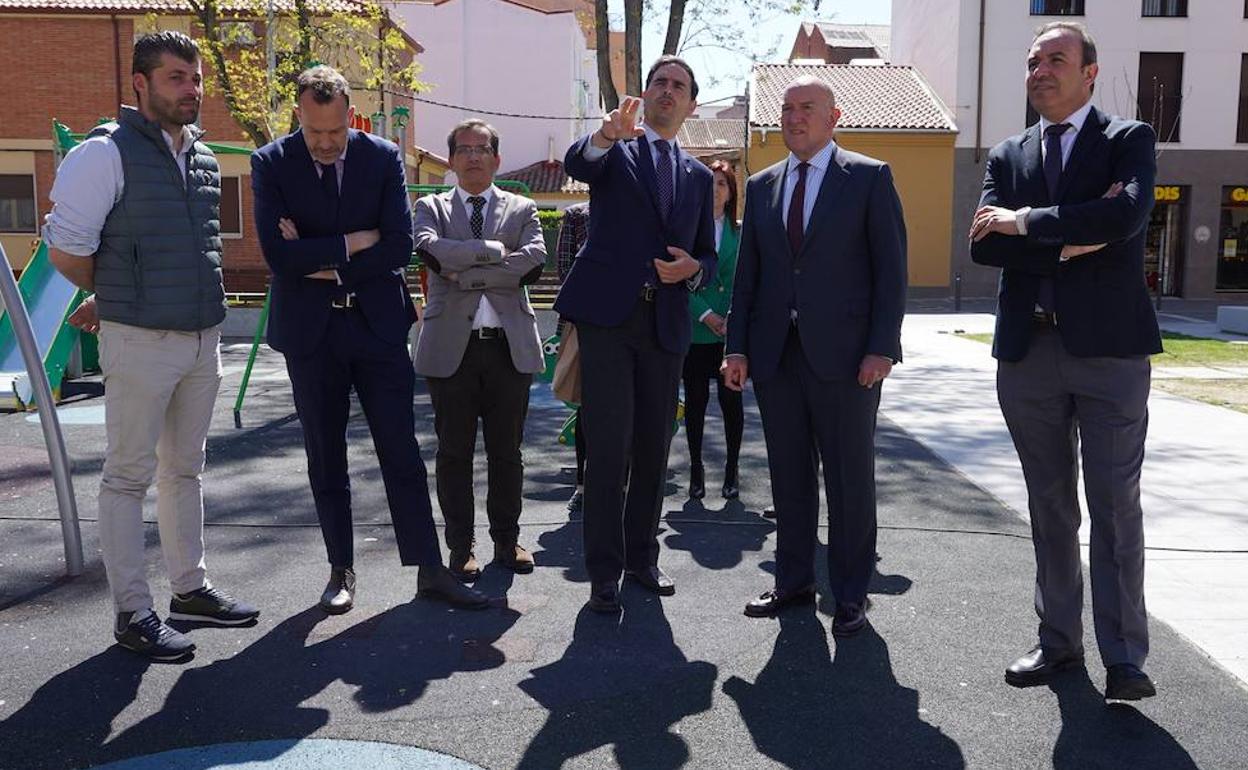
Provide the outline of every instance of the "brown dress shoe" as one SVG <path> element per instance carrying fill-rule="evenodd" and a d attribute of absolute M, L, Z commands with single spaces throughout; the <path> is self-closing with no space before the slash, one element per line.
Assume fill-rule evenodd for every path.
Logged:
<path fill-rule="evenodd" d="M 481 568 L 472 550 L 452 550 L 449 559 L 449 571 L 460 580 L 466 582 L 472 582 L 480 577 Z"/>
<path fill-rule="evenodd" d="M 447 568 L 440 565 L 420 566 L 417 582 L 417 597 L 446 601 L 454 607 L 469 609 L 486 609 L 489 605 L 489 599 L 484 593 L 465 585 Z"/>
<path fill-rule="evenodd" d="M 318 603 L 320 608 L 328 614 L 344 614 L 352 609 L 356 583 L 356 577 L 352 568 L 332 568 L 330 577 Z"/>
<path fill-rule="evenodd" d="M 527 550 L 515 543 L 509 544 L 496 544 L 494 550 L 494 560 L 503 566 L 517 573 L 524 574 L 531 573 L 535 565 L 534 558 Z"/>

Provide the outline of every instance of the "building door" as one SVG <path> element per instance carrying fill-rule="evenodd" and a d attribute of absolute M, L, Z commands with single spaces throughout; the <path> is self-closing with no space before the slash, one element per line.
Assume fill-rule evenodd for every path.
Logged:
<path fill-rule="evenodd" d="M 1155 189 L 1155 203 L 1147 230 L 1145 254 L 1145 272 L 1149 291 L 1155 294 L 1159 291 L 1164 296 L 1181 296 L 1182 291 L 1181 280 L 1185 258 L 1187 212 L 1190 188 L 1186 186 L 1172 185 L 1158 185 Z"/>

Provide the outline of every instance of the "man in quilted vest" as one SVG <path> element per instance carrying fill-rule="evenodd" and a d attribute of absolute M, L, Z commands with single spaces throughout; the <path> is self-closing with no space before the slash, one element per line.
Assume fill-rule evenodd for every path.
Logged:
<path fill-rule="evenodd" d="M 210 585 L 205 574 L 201 480 L 207 435 L 222 374 L 219 351 L 220 325 L 225 316 L 219 229 L 220 174 L 213 154 L 199 139 L 203 133 L 196 125 L 203 92 L 200 58 L 195 42 L 180 32 L 167 31 L 141 36 L 134 45 L 132 72 L 138 108 L 122 107 L 118 121 L 97 128 L 61 162 L 50 197 L 54 204 L 42 232 L 54 266 L 81 289 L 95 292 L 69 320 L 84 330 L 100 334 L 100 361 L 104 373 L 107 446 L 99 495 L 99 542 L 117 614 L 114 635 L 119 645 L 156 660 L 185 660 L 195 645 L 157 616 L 145 573 L 143 501 L 154 478 L 158 485 L 157 517 L 161 546 L 173 593 L 168 617 L 220 626 L 253 623 L 260 611 Z"/>

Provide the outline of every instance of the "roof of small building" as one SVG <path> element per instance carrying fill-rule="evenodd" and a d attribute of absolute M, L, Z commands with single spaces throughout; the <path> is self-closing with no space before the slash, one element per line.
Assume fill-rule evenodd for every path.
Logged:
<path fill-rule="evenodd" d="M 913 67 L 892 65 L 857 65 L 757 64 L 753 69 L 750 88 L 750 124 L 757 127 L 778 127 L 785 88 L 796 78 L 807 75 L 819 78 L 830 84 L 835 93 L 837 105 L 843 113 L 837 128 L 852 129 L 935 131 L 957 131 L 956 124 L 940 100 Z"/>
<path fill-rule="evenodd" d="M 589 186 L 566 175 L 562 162 L 557 160 L 537 161 L 522 168 L 497 175 L 497 179 L 516 180 L 528 186 L 532 194 L 549 194 L 553 193 L 576 194 L 588 194 Z"/>
<path fill-rule="evenodd" d="M 153 13 L 189 14 L 193 11 L 189 0 L 0 0 L 0 11 L 140 14 Z M 353 0 L 309 0 L 309 5 L 314 13 L 352 13 L 362 9 L 363 3 Z M 258 5 L 252 0 L 220 0 L 219 9 L 225 12 L 257 12 Z M 275 0 L 276 10 L 280 13 L 292 12 L 295 8 L 294 0 Z"/>
<path fill-rule="evenodd" d="M 690 149 L 725 149 L 742 148 L 745 144 L 745 128 L 743 119 L 689 118 L 684 121 L 678 133 L 677 141 L 683 147 Z"/>
<path fill-rule="evenodd" d="M 803 22 L 804 31 L 810 35 L 816 26 L 821 32 L 827 46 L 841 48 L 859 48 L 868 47 L 875 48 L 885 60 L 889 59 L 891 36 L 890 25 L 856 24 L 841 24 L 824 21 Z"/>

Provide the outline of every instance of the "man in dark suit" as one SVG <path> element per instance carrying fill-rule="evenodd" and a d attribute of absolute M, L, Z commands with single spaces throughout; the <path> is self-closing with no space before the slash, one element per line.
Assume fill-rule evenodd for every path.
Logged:
<path fill-rule="evenodd" d="M 1081 515 L 1077 497 L 1078 449 L 1082 451 L 1086 498 L 1092 525 L 1090 564 L 1096 638 L 1107 672 L 1106 699 L 1137 699 L 1156 693 L 1142 667 L 1149 648 L 1143 593 L 1144 552 L 1140 487 L 1150 385 L 1150 354 L 1162 351 L 1157 322 L 1147 294 L 1143 265 L 1146 231 L 1153 202 L 1155 134 L 1147 124 L 1106 115 L 1090 105 L 1097 71 L 1095 43 L 1081 23 L 1057 22 L 1041 27 L 1029 50 L 1026 87 L 1041 122 L 995 147 L 988 157 L 983 194 L 971 228 L 972 258 L 978 263 L 1002 268 L 993 355 L 998 359 L 997 394 L 1026 478 L 1037 571 L 1035 609 L 1040 619 L 1038 645 L 1007 668 L 1005 681 L 1019 687 L 1044 684 L 1060 669 L 1082 666 L 1082 569 L 1078 537 Z"/>
<path fill-rule="evenodd" d="M 868 584 L 874 570 L 876 534 L 874 433 L 882 381 L 901 358 L 900 335 L 907 290 L 906 234 L 902 210 L 888 165 L 837 146 L 832 136 L 840 115 L 831 86 L 815 77 L 800 77 L 784 93 L 781 128 L 790 157 L 749 179 L 733 299 L 729 315 L 723 370 L 728 386 L 743 389 L 747 375 L 753 379 L 764 429 L 777 523 L 776 586 L 745 606 L 747 616 L 771 616 L 786 606 L 813 598 L 819 508 L 818 465 L 821 460 L 830 516 L 827 555 L 831 591 L 836 603 L 832 633 L 844 637 L 864 628 Z"/>
<path fill-rule="evenodd" d="M 581 426 L 588 432 L 584 506 L 585 559 L 591 580 L 591 610 L 618 612 L 618 583 L 622 571 L 660 595 L 672 595 L 675 583 L 659 568 L 657 534 L 682 362 L 689 345 L 688 294 L 713 277 L 716 263 L 711 172 L 675 144 L 680 126 L 696 105 L 697 84 L 690 66 L 678 57 L 664 56 L 651 67 L 646 78 L 644 127 L 636 119 L 643 100 L 628 97 L 604 118 L 601 128 L 571 145 L 564 162 L 568 175 L 590 184 L 590 220 L 587 241 L 572 266 L 555 303 L 555 311 L 577 325 L 582 369 Z"/>
<path fill-rule="evenodd" d="M 402 276 L 412 251 L 411 218 L 402 163 L 394 144 L 348 128 L 352 112 L 348 82 L 331 67 L 316 66 L 299 75 L 296 112 L 302 128 L 254 152 L 251 162 L 256 229 L 273 278 L 268 343 L 285 356 L 297 412 L 303 427 L 310 482 L 332 570 L 319 604 L 327 613 L 344 613 L 353 607 L 355 583 L 351 505 L 346 452 L 346 428 L 350 410 L 350 392 L 354 387 L 373 435 L 403 565 L 419 565 L 418 593 L 467 607 L 486 607 L 487 597 L 457 581 L 443 565 L 432 516 L 425 469 L 414 432 L 413 396 L 414 374 L 404 345 L 415 313 Z"/>

